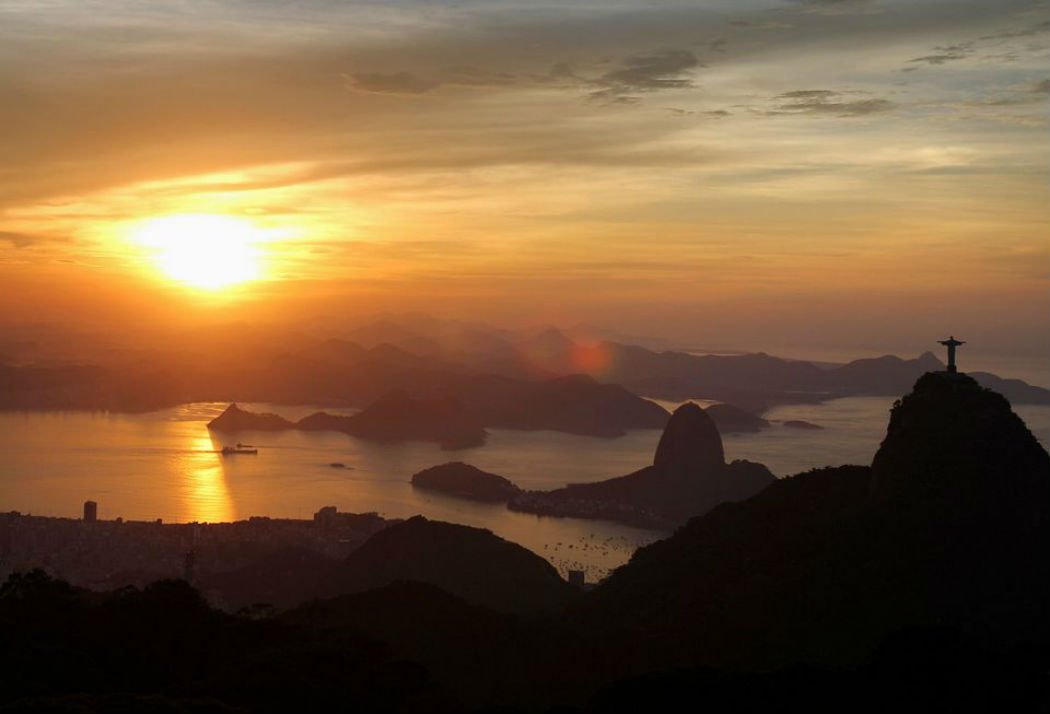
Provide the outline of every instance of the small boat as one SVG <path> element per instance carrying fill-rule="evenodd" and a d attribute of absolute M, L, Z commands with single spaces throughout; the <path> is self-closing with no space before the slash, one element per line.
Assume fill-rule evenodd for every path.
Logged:
<path fill-rule="evenodd" d="M 223 446 L 220 453 L 224 455 L 243 454 L 250 454 L 254 455 L 258 453 L 258 448 L 249 448 L 248 445 L 243 445 L 239 444 L 236 446 Z"/>

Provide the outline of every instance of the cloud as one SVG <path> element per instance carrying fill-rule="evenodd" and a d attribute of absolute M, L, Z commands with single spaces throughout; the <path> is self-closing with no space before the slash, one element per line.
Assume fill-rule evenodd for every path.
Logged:
<path fill-rule="evenodd" d="M 844 100 L 842 93 L 830 90 L 820 89 L 818 90 L 795 90 L 778 95 L 774 98 L 775 108 L 765 113 L 774 115 L 795 114 L 829 115 L 846 118 L 863 116 L 890 111 L 897 106 L 887 99 L 875 98 L 852 100 Z"/>
<path fill-rule="evenodd" d="M 875 3 L 873 0 L 788 0 L 791 4 L 799 6 L 808 12 L 815 12 L 831 14 L 859 12 L 868 12 Z"/>
<path fill-rule="evenodd" d="M 52 242 L 54 239 L 38 235 L 12 231 L 0 231 L 0 241 L 4 241 L 8 242 L 16 248 L 24 248 L 37 246 L 47 242 Z"/>
<path fill-rule="evenodd" d="M 924 63 L 932 65 L 942 65 L 948 62 L 960 60 L 967 58 L 972 54 L 974 50 L 972 42 L 943 46 L 934 47 L 936 53 L 911 59 L 908 63 Z"/>
<path fill-rule="evenodd" d="M 984 36 L 979 39 L 986 40 L 1011 39 L 1017 38 L 1029 37 L 1044 33 L 1050 32 L 1050 19 L 1026 28 L 1006 31 Z"/>
<path fill-rule="evenodd" d="M 592 99 L 617 102 L 634 102 L 639 101 L 635 94 L 664 90 L 691 88 L 695 86 L 689 75 L 689 71 L 702 66 L 698 59 L 692 52 L 685 50 L 668 50 L 661 53 L 631 56 L 623 60 L 617 68 L 602 75 L 591 83 L 596 89 L 589 94 Z"/>
<path fill-rule="evenodd" d="M 1050 78 L 1039 81 L 1015 85 L 1003 88 L 993 94 L 983 96 L 962 104 L 961 106 L 972 108 L 1017 106 L 1043 104 L 1045 100 L 1045 95 L 1050 94 Z"/>

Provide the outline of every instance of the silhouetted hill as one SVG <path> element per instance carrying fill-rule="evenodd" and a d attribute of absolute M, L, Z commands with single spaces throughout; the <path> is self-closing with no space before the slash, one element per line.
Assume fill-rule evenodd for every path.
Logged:
<path fill-rule="evenodd" d="M 523 391 L 519 399 L 504 399 L 499 403 L 490 402 L 478 406 L 478 410 L 486 424 L 508 428 L 531 430 L 547 429 L 592 436 L 612 437 L 624 434 L 626 429 L 661 428 L 667 423 L 668 412 L 653 402 L 637 397 L 619 385 L 602 384 L 587 375 L 569 375 L 540 382 Z"/>
<path fill-rule="evenodd" d="M 788 420 L 782 422 L 782 425 L 788 428 L 804 430 L 821 430 L 825 427 L 803 420 Z"/>
<path fill-rule="evenodd" d="M 599 629 L 611 621 L 624 624 L 620 646 L 634 652 L 644 640 L 646 667 L 700 664 L 762 669 L 806 662 L 839 666 L 863 662 L 893 633 L 907 627 L 945 627 L 1009 648 L 1025 642 L 1049 642 L 1050 614 L 1045 605 L 1050 593 L 1050 466 L 1047 455 L 999 395 L 986 391 L 965 375 L 926 374 L 893 411 L 886 438 L 871 467 L 851 466 L 823 469 L 779 481 L 746 502 L 726 504 L 690 522 L 670 538 L 642 549 L 579 605 L 578 614 Z"/>
<path fill-rule="evenodd" d="M 743 433 L 757 432 L 770 426 L 768 421 L 750 412 L 730 404 L 716 404 L 704 409 L 715 423 L 721 433 Z"/>
<path fill-rule="evenodd" d="M 392 654 L 419 663 L 460 700 L 471 705 L 466 711 L 547 711 L 552 705 L 581 702 L 593 688 L 594 673 L 591 669 L 597 645 L 581 639 L 571 624 L 558 617 L 510 614 L 469 603 L 433 585 L 409 581 L 398 581 L 374 590 L 309 603 L 280 616 L 282 622 L 320 632 L 359 632 L 388 644 Z"/>
<path fill-rule="evenodd" d="M 346 559 L 331 585 L 331 592 L 340 593 L 360 592 L 402 580 L 410 580 L 433 584 L 469 602 L 508 612 L 527 612 L 557 609 L 567 602 L 575 592 L 547 561 L 522 547 L 498 537 L 487 530 L 429 520 L 420 515 L 376 533 Z"/>
<path fill-rule="evenodd" d="M 392 392 L 357 414 L 348 416 L 319 412 L 305 417 L 294 423 L 273 414 L 257 414 L 245 411 L 233 404 L 207 425 L 209 429 L 226 433 L 235 433 L 243 431 L 274 431 L 292 429 L 316 431 L 337 431 L 368 440 L 381 441 L 419 440 L 439 442 L 443 448 L 457 449 L 479 445 L 484 442 L 485 431 L 475 418 L 465 412 L 457 401 L 449 398 L 445 399 L 415 400 L 399 392 Z"/>
<path fill-rule="evenodd" d="M 967 373 L 983 387 L 997 391 L 1013 403 L 1050 404 L 1050 390 L 1029 384 L 1019 379 L 1003 378 L 990 373 L 976 371 Z"/>
<path fill-rule="evenodd" d="M 330 581 L 339 566 L 338 560 L 304 548 L 284 547 L 274 547 L 267 550 L 264 556 L 240 568 L 202 573 L 193 584 L 211 597 L 215 594 L 225 610 L 234 611 L 260 604 L 265 604 L 279 610 L 294 606 L 310 599 Z"/>
<path fill-rule="evenodd" d="M 422 667 L 393 658 L 385 646 L 358 632 L 310 630 L 273 621 L 252 621 L 211 610 L 195 590 L 182 581 L 160 581 L 140 590 L 131 587 L 107 594 L 86 593 L 37 571 L 13 575 L 0 589 L 0 707 L 7 711 L 62 712 L 132 712 L 139 711 L 210 712 L 247 711 L 263 713 L 341 711 L 350 703 L 359 711 L 390 712 L 451 711 L 461 709 L 429 679 Z"/>
<path fill-rule="evenodd" d="M 1032 500 L 1040 492 L 1049 496 L 1050 457 L 1003 396 L 982 387 L 968 375 L 937 372 L 924 375 L 915 385 L 913 391 L 893 406 L 886 436 L 873 460 L 872 498 L 877 502 L 892 501 L 910 503 L 933 501 L 943 507 L 952 501 L 955 507 L 971 513 L 979 509 L 1012 514 L 1014 521 L 1025 512 L 1026 518 L 1045 517 L 1050 501 Z"/>
<path fill-rule="evenodd" d="M 384 345 L 390 346 L 395 345 L 409 352 L 420 355 L 432 354 L 438 350 L 438 343 L 415 330 L 390 320 L 380 320 L 357 328 L 350 333 L 351 340 L 368 348 Z"/>
<path fill-rule="evenodd" d="M 268 402 L 346 407 L 368 405 L 396 388 L 419 398 L 454 397 L 471 409 L 485 407 L 487 425 L 533 424 L 530 413 L 547 414 L 542 403 L 522 412 L 513 405 L 552 378 L 586 374 L 606 385 L 620 385 L 632 394 L 672 400 L 709 399 L 733 404 L 757 415 L 776 403 L 810 403 L 850 395 L 899 395 L 926 371 L 943 368 L 938 359 L 928 352 L 914 360 L 887 356 L 824 369 L 811 363 L 763 354 L 698 355 L 680 351 L 658 351 L 616 341 L 595 341 L 591 335 L 578 341 L 554 327 L 525 337 L 486 326 L 415 316 L 392 316 L 350 333 L 357 340 L 308 338 L 299 333 L 269 332 L 244 324 L 231 331 L 244 339 L 233 339 L 227 330 L 186 336 L 193 349 L 177 344 L 140 350 L 98 366 L 0 366 L 0 408 L 149 410 L 195 401 Z M 559 420 L 575 433 L 616 434 L 631 428 L 646 428 L 652 416 L 640 416 L 641 426 L 609 411 L 595 410 Z M 978 382 L 1017 402 L 1050 404 L 1050 390 L 990 374 L 972 373 Z"/>
<path fill-rule="evenodd" d="M 455 398 L 415 399 L 397 390 L 384 396 L 357 414 L 350 416 L 337 416 L 321 412 L 301 419 L 295 426 L 304 430 L 326 430 L 341 431 L 361 438 L 379 441 L 415 440 L 437 441 L 445 448 L 464 448 L 478 445 L 484 442 L 485 432 L 479 420 L 465 410 Z"/>
<path fill-rule="evenodd" d="M 438 441 L 448 448 L 464 448 L 484 443 L 484 426 L 532 430 L 547 429 L 592 436 L 613 437 L 624 434 L 627 429 L 662 428 L 669 416 L 662 407 L 614 385 L 601 384 L 589 377 L 576 375 L 536 382 L 489 376 L 477 377 L 447 374 L 433 375 L 432 381 L 417 382 L 404 377 L 419 396 L 410 396 L 406 390 L 397 389 L 385 393 L 358 414 L 347 416 L 319 412 L 292 423 L 273 415 L 255 415 L 231 405 L 223 415 L 212 422 L 210 428 L 231 433 L 246 430 L 276 430 L 284 428 L 338 431 L 373 440 L 400 440 L 415 439 Z"/>
<path fill-rule="evenodd" d="M 705 512 L 720 503 L 748 498 L 773 482 L 774 478 L 764 465 L 743 461 L 726 464 L 720 435 L 711 418 L 697 404 L 689 403 L 678 408 L 667 423 L 657 448 L 653 464 L 629 475 L 595 483 L 575 484 L 549 492 L 528 491 L 514 498 L 508 504 L 511 509 L 544 515 L 607 519 L 648 527 L 664 528 L 677 525 L 691 517 Z"/>
<path fill-rule="evenodd" d="M 220 415 L 209 422 L 208 428 L 212 430 L 231 434 L 243 431 L 281 431 L 294 428 L 294 424 L 288 420 L 275 414 L 269 413 L 254 413 L 242 409 L 234 403 L 228 406 Z"/>
<path fill-rule="evenodd" d="M 859 359 L 824 373 L 822 381 L 829 389 L 837 393 L 854 394 L 899 394 L 907 391 L 919 376 L 927 372 L 943 370 L 945 365 L 931 352 L 925 352 L 916 359 L 908 360 L 891 355 L 874 358 Z"/>
<path fill-rule="evenodd" d="M 482 501 L 505 502 L 520 492 L 520 488 L 505 478 L 479 469 L 471 465 L 460 462 L 452 462 L 428 468 L 413 475 L 411 481 L 414 487 L 442 492 L 454 496 Z"/>
<path fill-rule="evenodd" d="M 836 397 L 862 394 L 897 395 L 906 391 L 924 372 L 944 369 L 938 357 L 928 352 L 912 360 L 893 356 L 860 359 L 832 369 L 822 369 L 807 361 L 786 359 L 764 354 L 698 355 L 680 351 L 660 351 L 634 345 L 623 339 L 593 340 L 601 331 L 590 331 L 581 342 L 553 326 L 520 340 L 502 331 L 474 325 L 475 334 L 485 334 L 486 339 L 458 349 L 442 348 L 427 355 L 469 370 L 481 370 L 516 377 L 542 377 L 586 373 L 608 383 L 621 384 L 635 394 L 677 400 L 695 398 L 714 399 L 731 403 L 757 414 L 776 403 L 803 403 Z M 982 385 L 998 390 L 1013 401 L 1050 404 L 1050 390 L 982 373 L 972 374 Z M 391 342 L 411 351 L 409 342 Z"/>

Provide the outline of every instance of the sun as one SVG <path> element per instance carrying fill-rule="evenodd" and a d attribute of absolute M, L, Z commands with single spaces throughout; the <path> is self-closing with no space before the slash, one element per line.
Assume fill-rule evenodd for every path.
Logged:
<path fill-rule="evenodd" d="M 261 275 L 259 243 L 264 239 L 264 231 L 246 220 L 233 217 L 209 214 L 182 214 L 148 219 L 139 224 L 133 231 L 133 238 L 148 250 L 156 264 L 169 278 L 192 287 L 208 290 L 215 290 L 258 279 Z"/>

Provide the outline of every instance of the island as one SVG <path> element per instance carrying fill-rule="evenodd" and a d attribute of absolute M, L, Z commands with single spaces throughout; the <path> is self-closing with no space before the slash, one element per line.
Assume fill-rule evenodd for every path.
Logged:
<path fill-rule="evenodd" d="M 411 482 L 414 488 L 435 491 L 462 498 L 486 502 L 506 502 L 521 493 L 521 489 L 506 478 L 487 472 L 462 462 L 451 462 L 426 469 L 413 475 Z"/>
<path fill-rule="evenodd" d="M 781 422 L 782 426 L 789 428 L 804 430 L 822 430 L 826 427 L 803 420 L 788 420 Z"/>
<path fill-rule="evenodd" d="M 510 500 L 508 507 L 512 510 L 542 515 L 612 520 L 639 527 L 659 529 L 673 529 L 723 503 L 747 499 L 761 491 L 777 479 L 763 464 L 741 460 L 726 463 L 722 441 L 717 427 L 706 411 L 692 401 L 675 409 L 660 439 L 652 464 L 628 475 L 594 483 L 574 484 L 548 492 L 528 491 Z"/>
<path fill-rule="evenodd" d="M 770 427 L 770 422 L 765 419 L 737 406 L 726 403 L 712 405 L 704 410 L 717 426 L 720 433 L 754 433 Z"/>
<path fill-rule="evenodd" d="M 414 399 L 399 391 L 393 391 L 357 414 L 348 416 L 318 412 L 293 422 L 274 414 L 257 414 L 242 409 L 234 403 L 207 425 L 210 430 L 223 433 L 237 433 L 243 431 L 278 431 L 282 430 L 335 431 L 371 441 L 393 441 L 414 440 L 438 442 L 443 449 L 459 449 L 473 447 L 484 443 L 486 432 L 476 417 L 464 410 L 457 400 L 451 398 L 437 399 Z"/>

